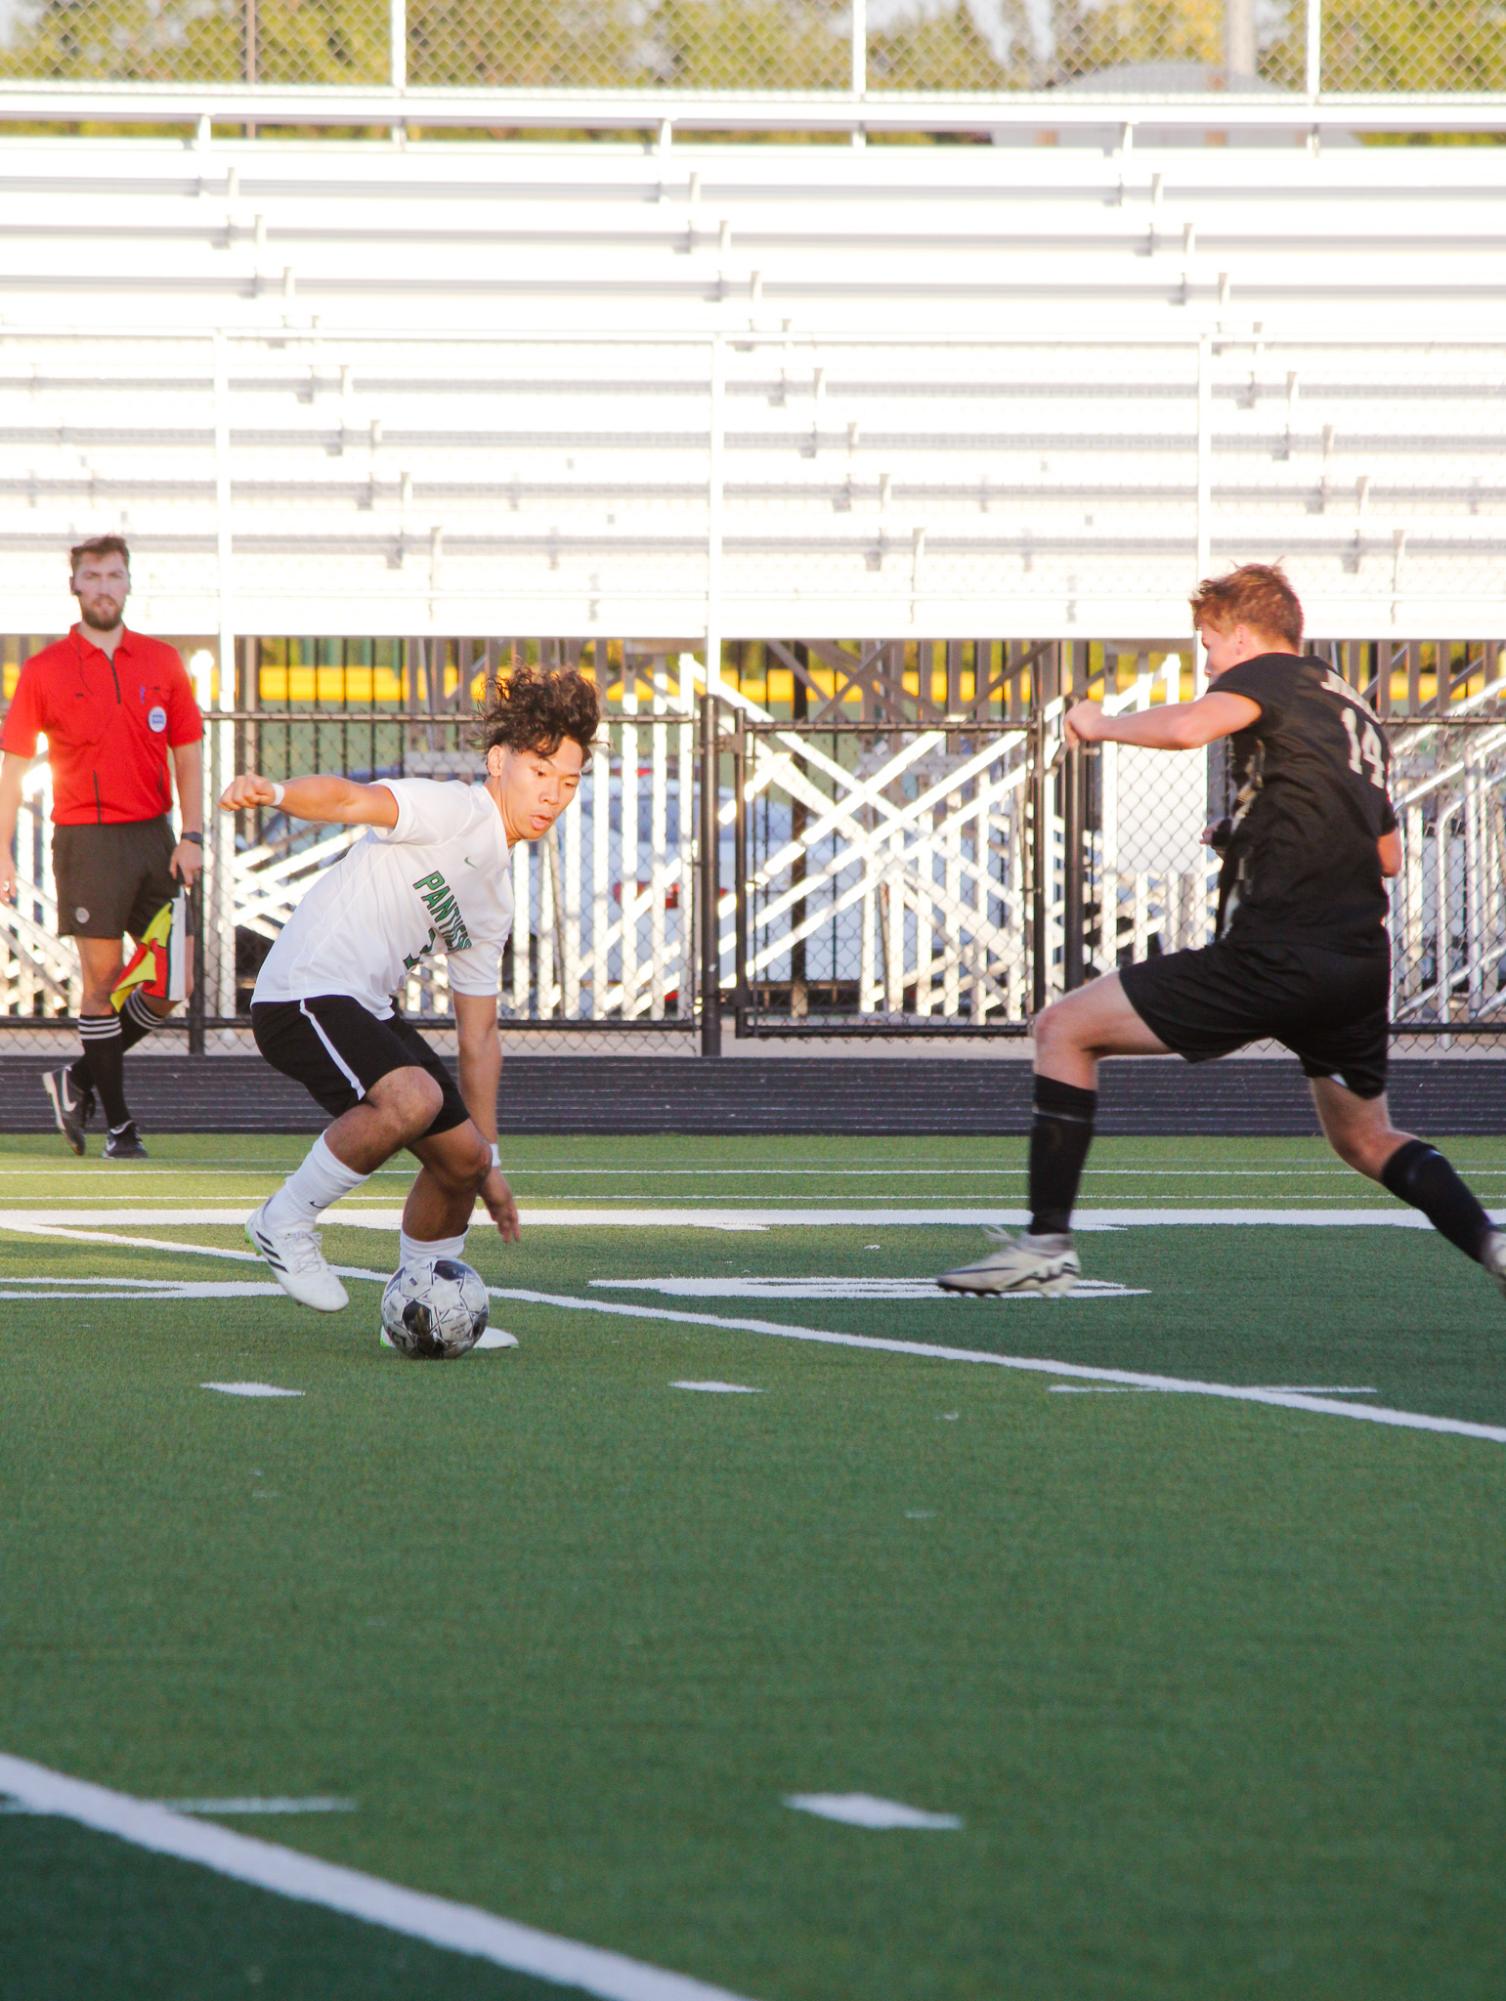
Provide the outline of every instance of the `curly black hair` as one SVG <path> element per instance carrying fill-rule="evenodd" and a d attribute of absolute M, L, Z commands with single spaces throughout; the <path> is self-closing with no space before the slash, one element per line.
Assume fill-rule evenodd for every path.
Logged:
<path fill-rule="evenodd" d="M 567 738 L 578 743 L 584 755 L 590 755 L 599 721 L 599 699 L 594 683 L 575 668 L 543 670 L 531 666 L 515 664 L 497 674 L 489 699 L 478 705 L 472 742 L 483 752 L 495 746 L 538 751 L 551 756 Z"/>

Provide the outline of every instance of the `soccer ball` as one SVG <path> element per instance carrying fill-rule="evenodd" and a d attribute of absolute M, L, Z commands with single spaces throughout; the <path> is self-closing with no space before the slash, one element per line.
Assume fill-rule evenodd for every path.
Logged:
<path fill-rule="evenodd" d="M 487 1288 L 476 1271 L 464 1262 L 450 1258 L 415 1260 L 401 1266 L 386 1285 L 382 1301 L 382 1326 L 396 1349 L 413 1359 L 454 1359 L 471 1350 L 487 1326 L 489 1306 Z"/>

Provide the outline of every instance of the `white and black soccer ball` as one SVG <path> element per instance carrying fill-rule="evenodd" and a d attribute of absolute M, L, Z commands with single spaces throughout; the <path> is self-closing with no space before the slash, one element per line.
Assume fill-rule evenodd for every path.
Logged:
<path fill-rule="evenodd" d="M 412 1260 L 399 1268 L 386 1285 L 382 1301 L 382 1324 L 396 1349 L 413 1359 L 454 1359 L 472 1350 L 488 1324 L 489 1300 L 485 1284 L 473 1268 L 456 1258 Z"/>

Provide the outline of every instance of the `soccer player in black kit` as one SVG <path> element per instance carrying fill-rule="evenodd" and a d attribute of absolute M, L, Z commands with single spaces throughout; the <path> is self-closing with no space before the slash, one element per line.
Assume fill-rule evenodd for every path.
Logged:
<path fill-rule="evenodd" d="M 1424 1213 L 1435 1228 L 1506 1288 L 1506 1241 L 1446 1159 L 1427 1142 L 1392 1126 L 1385 1097 L 1389 985 L 1386 879 L 1401 869 L 1400 837 L 1387 792 L 1389 748 L 1366 701 L 1318 659 L 1302 653 L 1303 610 L 1285 575 L 1275 566 L 1249 565 L 1201 584 L 1191 603 L 1212 687 L 1195 701 L 1110 719 L 1097 702 L 1079 702 L 1066 716 L 1067 739 L 1190 751 L 1229 736 L 1238 791 L 1233 816 L 1206 836 L 1223 853 L 1216 942 L 1128 965 L 1052 1003 L 1035 1021 L 1035 1099 L 1029 1154 L 1030 1227 L 1018 1238 L 994 1231 L 995 1248 L 978 1262 L 940 1276 L 944 1289 L 974 1293 L 1069 1292 L 1081 1273 L 1069 1225 L 1094 1126 L 1098 1061 L 1105 1056 L 1175 1053 L 1199 1063 L 1269 1037 L 1293 1051 L 1308 1077 L 1323 1131 L 1339 1158 Z"/>

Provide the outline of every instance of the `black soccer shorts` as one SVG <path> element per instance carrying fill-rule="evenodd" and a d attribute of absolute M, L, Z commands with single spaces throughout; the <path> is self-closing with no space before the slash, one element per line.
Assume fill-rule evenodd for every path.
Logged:
<path fill-rule="evenodd" d="M 120 940 L 127 932 L 138 939 L 161 909 L 183 887 L 170 873 L 175 841 L 168 819 L 160 817 L 145 821 L 59 825 L 53 831 L 53 868 L 57 894 L 59 934 Z"/>
<path fill-rule="evenodd" d="M 1135 1011 L 1167 1048 L 1193 1063 L 1219 1058 L 1257 1040 L 1275 1040 L 1296 1055 L 1309 1078 L 1337 1077 L 1356 1097 L 1378 1098 L 1386 1088 L 1389 1018 L 1389 954 L 1342 954 L 1309 944 L 1241 943 L 1225 939 L 1201 949 L 1177 952 L 1132 963 L 1120 969 L 1121 986 Z"/>
<path fill-rule="evenodd" d="M 397 1016 L 381 1021 L 353 997 L 332 995 L 294 1001 L 255 1003 L 251 1009 L 253 1034 L 259 1051 L 273 1067 L 302 1085 L 324 1110 L 337 1117 L 359 1102 L 382 1077 L 399 1068 L 417 1066 L 426 1070 L 440 1086 L 444 1097 L 439 1112 L 421 1137 L 435 1136 L 459 1126 L 470 1117 L 450 1071 L 413 1025 Z"/>

